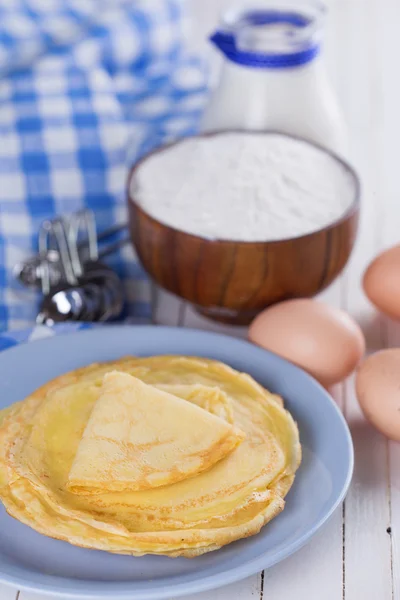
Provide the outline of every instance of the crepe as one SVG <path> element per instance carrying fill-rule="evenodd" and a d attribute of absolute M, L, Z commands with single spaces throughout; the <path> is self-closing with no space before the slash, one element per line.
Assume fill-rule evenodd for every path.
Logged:
<path fill-rule="evenodd" d="M 142 382 L 128 373 L 113 371 L 104 376 L 103 383 L 80 442 L 72 465 L 67 484 L 68 491 L 80 494 L 101 493 L 114 491 L 143 490 L 174 483 L 208 469 L 232 451 L 245 437 L 242 432 L 225 421 L 194 404 Z"/>
<path fill-rule="evenodd" d="M 233 423 L 233 411 L 227 394 L 217 387 L 209 387 L 199 384 L 188 384 L 184 385 L 180 384 L 155 384 L 155 387 L 195 404 L 207 411 L 221 418 L 230 423 Z"/>
<path fill-rule="evenodd" d="M 70 373 L 49 383 L 12 410 L 0 425 L 0 437 L 4 444 L 0 451 L 0 480 L 3 473 L 4 486 L 0 488 L 0 497 L 10 514 L 46 535 L 66 540 L 76 545 L 135 555 L 147 553 L 191 557 L 214 550 L 237 539 L 255 534 L 284 508 L 284 498 L 292 484 L 301 454 L 297 428 L 290 414 L 283 408 L 281 399 L 269 393 L 250 377 L 216 361 L 187 357 L 162 356 L 147 358 L 125 358 L 110 364 L 95 365 Z M 223 407 L 225 426 L 230 425 L 229 414 L 233 420 L 234 426 L 244 432 L 246 438 L 225 457 L 203 471 L 180 481 L 160 487 L 138 490 L 110 491 L 88 495 L 74 494 L 68 487 L 69 476 L 85 431 L 98 398 L 104 375 L 113 370 L 129 373 L 147 384 L 197 398 L 197 406 Z"/>

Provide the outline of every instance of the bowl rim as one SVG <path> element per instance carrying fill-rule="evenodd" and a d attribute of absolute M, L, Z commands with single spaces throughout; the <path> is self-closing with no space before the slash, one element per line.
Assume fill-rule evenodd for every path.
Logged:
<path fill-rule="evenodd" d="M 157 147 L 144 155 L 130 167 L 127 179 L 126 194 L 128 202 L 132 204 L 152 221 L 160 226 L 173 231 L 200 241 L 213 242 L 219 244 L 234 244 L 253 245 L 278 244 L 309 239 L 316 235 L 330 231 L 350 219 L 359 211 L 361 202 L 361 179 L 351 164 L 334 152 L 317 143 L 308 140 L 300 136 L 290 134 L 273 129 L 259 130 L 251 130 L 236 128 L 221 130 L 216 130 L 198 133 L 177 139 Z M 341 164 L 345 171 L 351 175 L 354 183 L 354 196 L 350 205 L 340 217 L 323 227 L 306 234 L 290 237 L 271 240 L 243 240 L 211 238 L 191 233 L 164 223 L 149 213 L 135 198 L 131 192 L 131 182 L 136 172 L 145 161 L 153 156 L 181 143 L 189 139 L 219 136 L 232 133 L 247 135 L 278 135 L 307 144 L 323 152 Z"/>

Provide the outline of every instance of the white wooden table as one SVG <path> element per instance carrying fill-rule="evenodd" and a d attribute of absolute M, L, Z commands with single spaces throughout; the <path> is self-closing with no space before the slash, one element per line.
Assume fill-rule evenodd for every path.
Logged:
<path fill-rule="evenodd" d="M 354 161 L 363 179 L 363 200 L 361 229 L 353 256 L 344 274 L 322 297 L 325 301 L 349 311 L 363 326 L 369 351 L 400 344 L 400 326 L 377 316 L 363 294 L 360 285 L 360 277 L 366 265 L 379 250 L 400 241 L 400 67 L 400 0 L 332 0 L 327 50 L 328 64 L 349 124 Z M 368 424 L 361 415 L 354 393 L 353 381 L 349 380 L 337 389 L 334 394 L 350 425 L 355 446 L 355 472 L 353 482 L 344 506 L 316 538 L 295 555 L 274 568 L 229 587 L 190 598 L 202 600 L 400 600 L 400 445 L 388 441 Z M 163 293 L 159 297 L 154 313 L 157 322 L 225 331 L 229 334 L 245 336 L 245 331 L 213 325 L 197 316 L 190 308 Z M 221 5 L 226 4 L 220 0 L 192 0 L 196 15 L 196 42 L 200 44 L 205 31 L 210 30 Z M 44 600 L 44 596 L 14 590 L 0 586 L 0 600 Z"/>

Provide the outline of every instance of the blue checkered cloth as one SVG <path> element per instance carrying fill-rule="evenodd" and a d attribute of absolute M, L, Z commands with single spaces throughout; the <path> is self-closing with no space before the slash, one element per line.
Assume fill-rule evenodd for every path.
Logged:
<path fill-rule="evenodd" d="M 37 250 L 37 230 L 44 219 L 86 207 L 94 210 L 99 231 L 126 219 L 125 188 L 128 165 L 153 148 L 176 137 L 194 134 L 206 95 L 206 73 L 201 61 L 186 54 L 184 33 L 185 18 L 180 0 L 0 0 L 0 330 L 26 327 L 35 321 L 39 296 L 24 289 L 13 278 L 13 266 Z M 130 247 L 126 247 L 108 261 L 124 279 L 127 304 L 125 315 L 142 322 L 150 317 L 150 294 L 148 280 Z"/>
<path fill-rule="evenodd" d="M 112 325 L 108 325 L 88 323 L 65 323 L 63 324 L 57 324 L 51 327 L 43 325 L 39 325 L 29 328 L 17 330 L 8 330 L 10 331 L 0 333 L 0 352 L 21 344 L 62 335 L 68 334 L 87 329 L 91 329 L 97 327 L 112 327 Z"/>

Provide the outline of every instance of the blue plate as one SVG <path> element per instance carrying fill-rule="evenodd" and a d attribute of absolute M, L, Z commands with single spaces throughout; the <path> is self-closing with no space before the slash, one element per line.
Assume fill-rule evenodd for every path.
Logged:
<path fill-rule="evenodd" d="M 20 400 L 45 382 L 65 372 L 93 362 L 111 360 L 126 355 L 184 354 L 210 357 L 226 362 L 235 368 L 249 373 L 262 384 L 282 396 L 298 424 L 303 451 L 303 461 L 287 500 L 286 509 L 256 536 L 232 544 L 220 550 L 195 559 L 174 559 L 163 557 L 146 557 L 136 558 L 83 549 L 41 535 L 8 516 L 0 508 L 0 581 L 25 589 L 60 595 L 75 595 L 87 598 L 106 598 L 133 600 L 160 600 L 212 589 L 239 580 L 277 563 L 303 546 L 329 518 L 343 500 L 350 483 L 353 467 L 353 450 L 349 430 L 335 403 L 323 388 L 303 371 L 282 359 L 244 341 L 203 331 L 151 326 L 111 326 L 61 336 L 21 345 L 0 353 L 0 409 Z"/>

